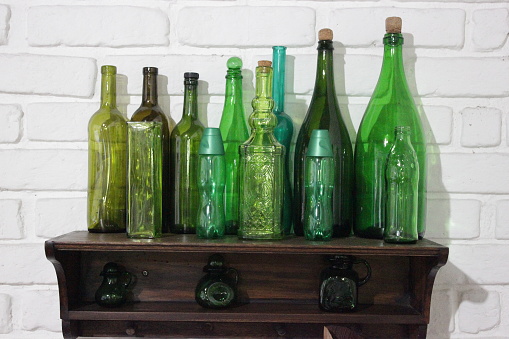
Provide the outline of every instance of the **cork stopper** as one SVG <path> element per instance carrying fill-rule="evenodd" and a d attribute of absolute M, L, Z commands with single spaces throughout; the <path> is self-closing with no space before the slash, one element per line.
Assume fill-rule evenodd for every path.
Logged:
<path fill-rule="evenodd" d="M 385 23 L 386 29 L 386 33 L 401 33 L 402 23 L 402 19 L 399 17 L 387 17 Z"/>
<path fill-rule="evenodd" d="M 328 28 L 323 28 L 325 29 L 321 29 L 318 34 L 318 40 L 328 40 L 332 41 L 333 39 L 333 32 L 332 30 Z"/>
<path fill-rule="evenodd" d="M 258 61 L 258 66 L 261 67 L 270 67 L 272 66 L 272 62 L 267 60 L 262 60 Z"/>

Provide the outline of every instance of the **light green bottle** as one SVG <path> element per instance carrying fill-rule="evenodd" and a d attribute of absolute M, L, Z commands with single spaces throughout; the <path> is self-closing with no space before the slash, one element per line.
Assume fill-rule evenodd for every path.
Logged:
<path fill-rule="evenodd" d="M 126 166 L 127 120 L 116 107 L 116 66 L 105 65 L 101 67 L 102 78 L 101 85 L 101 107 L 91 118 L 88 127 L 88 195 L 87 215 L 88 231 L 93 232 L 125 232 L 126 228 Z"/>
<path fill-rule="evenodd" d="M 272 89 L 272 62 L 259 60 L 256 70 L 256 95 L 252 102 L 253 110 L 249 120 L 252 131 L 248 140 L 239 147 L 240 155 L 240 223 L 238 233 L 239 239 L 281 239 L 284 234 L 282 219 L 282 211 L 284 188 L 284 164 L 285 148 L 276 139 L 273 132 L 278 120 L 273 113 L 274 102 L 271 97 Z"/>
<path fill-rule="evenodd" d="M 239 146 L 249 138 L 249 134 L 246 121 L 243 102 L 242 81 L 242 62 L 240 58 L 236 57 L 230 57 L 227 62 L 226 88 L 225 93 L 225 101 L 220 124 L 219 126 L 224 144 L 225 152 L 226 171 L 225 192 L 226 234 L 237 235 L 239 217 L 239 185 L 238 181 L 239 177 Z"/>

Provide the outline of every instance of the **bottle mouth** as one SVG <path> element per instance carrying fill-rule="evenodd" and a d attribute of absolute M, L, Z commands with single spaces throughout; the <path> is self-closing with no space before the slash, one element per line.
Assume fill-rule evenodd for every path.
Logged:
<path fill-rule="evenodd" d="M 384 36 L 383 41 L 384 45 L 393 46 L 399 46 L 404 44 L 404 38 L 402 34 L 400 33 L 386 33 Z"/>
<path fill-rule="evenodd" d="M 116 66 L 108 65 L 103 65 L 101 68 L 101 74 L 116 74 L 117 72 L 117 70 Z"/>
<path fill-rule="evenodd" d="M 319 40 L 318 43 L 317 50 L 334 50 L 333 43 L 333 41 L 331 40 Z"/>
<path fill-rule="evenodd" d="M 156 67 L 144 67 L 143 70 L 143 75 L 152 74 L 157 75 L 158 73 L 158 68 Z"/>

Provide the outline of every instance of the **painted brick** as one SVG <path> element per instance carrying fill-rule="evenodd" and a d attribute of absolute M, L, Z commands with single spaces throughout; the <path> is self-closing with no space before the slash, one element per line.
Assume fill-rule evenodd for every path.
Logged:
<path fill-rule="evenodd" d="M 90 58 L 56 56 L 52 56 L 29 54 L 0 54 L 0 74 L 2 74 L 2 81 L 0 81 L 0 92 L 20 94 L 34 94 L 79 97 L 89 97 L 93 95 L 96 78 L 96 67 L 95 60 Z"/>
<path fill-rule="evenodd" d="M 0 163 L 5 164 L 11 164 L 8 166 L 0 166 L 0 189 L 17 190 L 85 190 L 87 178 L 87 151 L 81 150 L 0 150 Z"/>
<path fill-rule="evenodd" d="M 402 32 L 404 33 L 406 45 L 414 47 L 449 48 L 461 48 L 464 42 L 465 30 L 465 11 L 461 9 L 430 8 L 426 9 L 421 8 L 417 9 L 386 7 L 369 7 L 365 8 L 338 9 L 331 11 L 329 18 L 331 26 L 335 33 L 335 40 L 347 47 L 354 47 L 383 46 L 382 39 L 385 33 L 385 17 L 398 16 L 403 20 Z"/>
<path fill-rule="evenodd" d="M 31 331 L 38 330 L 46 330 L 56 332 L 61 332 L 61 327 L 60 316 L 58 300 L 59 300 L 57 291 L 49 290 L 36 290 L 34 291 L 27 291 L 23 294 L 22 301 L 22 323 L 23 329 Z"/>
<path fill-rule="evenodd" d="M 426 237 L 429 238 L 455 239 L 471 239 L 479 237 L 480 231 L 480 224 L 481 202 L 477 200 L 467 199 L 462 200 L 456 199 L 428 199 L 428 207 Z"/>
<path fill-rule="evenodd" d="M 509 200 L 502 200 L 497 203 L 496 231 L 496 239 L 509 239 Z"/>
<path fill-rule="evenodd" d="M 438 290 L 435 288 L 432 294 L 430 317 L 430 322 L 428 326 L 428 331 L 427 336 L 431 338 L 437 338 L 454 331 L 454 316 L 453 303 L 454 301 L 453 292 L 449 290 Z"/>
<path fill-rule="evenodd" d="M 492 50 L 500 48 L 505 44 L 509 30 L 509 10 L 505 8 L 498 8 L 496 9 L 483 9 L 474 11 L 473 16 L 473 20 L 474 26 L 472 39 L 476 48 L 479 50 Z"/>
<path fill-rule="evenodd" d="M 476 334 L 480 332 L 492 329 L 497 326 L 500 320 L 500 310 L 501 306 L 499 293 L 494 291 L 488 291 L 479 287 L 477 289 L 465 292 L 461 296 L 461 300 L 458 311 L 458 323 L 459 329 L 463 332 Z"/>
<path fill-rule="evenodd" d="M 12 332 L 12 304 L 10 295 L 6 294 L 0 294 L 0 334 L 6 334 Z"/>
<path fill-rule="evenodd" d="M 0 45 L 4 45 L 8 43 L 9 26 L 10 22 L 11 13 L 9 7 L 5 5 L 0 5 Z"/>
<path fill-rule="evenodd" d="M 272 7 L 250 6 L 210 7 L 200 7 L 184 7 L 178 12 L 177 27 L 178 40 L 181 44 L 202 47 L 267 47 L 283 44 L 290 47 L 309 46 L 314 45 L 317 39 L 315 31 L 315 10 L 305 7 L 284 7 L 276 6 Z"/>
<path fill-rule="evenodd" d="M 420 111 L 423 123 L 423 127 L 428 144 L 432 144 L 447 145 L 451 143 L 453 126 L 453 113 L 452 108 L 445 106 L 418 106 L 419 111 Z"/>
<path fill-rule="evenodd" d="M 509 168 L 509 154 L 496 153 L 486 154 L 469 154 L 445 153 L 443 154 L 430 154 L 428 161 L 428 190 L 432 192 L 467 193 L 490 193 L 501 194 L 509 192 L 509 178 L 506 174 L 506 169 Z"/>
<path fill-rule="evenodd" d="M 99 107 L 99 103 L 32 103 L 27 106 L 26 114 L 27 126 L 27 136 L 30 140 L 39 141 L 87 141 L 87 128 L 89 119 Z"/>
<path fill-rule="evenodd" d="M 79 230 L 86 231 L 87 229 L 86 219 L 87 215 L 87 203 L 86 198 L 47 198 L 45 199 L 39 199 L 36 203 L 36 212 L 37 217 L 36 232 L 36 236 L 48 238 Z"/>
<path fill-rule="evenodd" d="M 157 9 L 118 5 L 120 6 L 41 6 L 31 7 L 28 12 L 28 42 L 30 46 L 96 46 L 117 47 L 140 46 L 168 46 L 169 20 L 165 13 Z"/>
<path fill-rule="evenodd" d="M 9 274 L 4 274 L 0 275 L 0 283 L 17 285 L 20 284 L 56 284 L 56 276 L 54 268 L 50 262 L 45 258 L 44 246 L 42 243 L 36 244 L 21 244 L 3 244 L 0 248 L 0 270 L 3 272 L 9 272 Z"/>
<path fill-rule="evenodd" d="M 21 138 L 22 118 L 23 115 L 19 106 L 17 105 L 0 105 L 0 143 L 13 143 L 18 141 Z"/>
<path fill-rule="evenodd" d="M 461 145 L 464 147 L 489 147 L 498 146 L 501 141 L 501 117 L 502 113 L 499 109 L 486 107 L 470 107 L 461 111 L 462 121 Z"/>
<path fill-rule="evenodd" d="M 0 239 L 22 239 L 24 236 L 24 230 L 21 211 L 21 200 L 9 199 L 2 199 L 0 202 Z"/>

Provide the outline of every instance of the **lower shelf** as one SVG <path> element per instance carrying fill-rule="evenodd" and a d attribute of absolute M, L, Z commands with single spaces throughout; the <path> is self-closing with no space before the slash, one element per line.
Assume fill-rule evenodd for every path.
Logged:
<path fill-rule="evenodd" d="M 317 323 L 344 324 L 348 323 L 385 324 L 427 324 L 425 317 L 410 306 L 396 305 L 358 305 L 358 309 L 354 312 L 346 313 L 331 313 L 320 310 L 317 304 L 305 304 L 256 302 L 242 305 L 222 310 L 216 310 L 204 309 L 195 303 L 185 302 L 144 302 L 124 305 L 118 308 L 105 308 L 93 303 L 69 310 L 69 320 L 115 320 L 138 321 L 209 322 L 264 323 Z"/>

